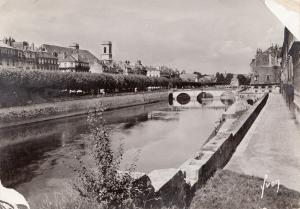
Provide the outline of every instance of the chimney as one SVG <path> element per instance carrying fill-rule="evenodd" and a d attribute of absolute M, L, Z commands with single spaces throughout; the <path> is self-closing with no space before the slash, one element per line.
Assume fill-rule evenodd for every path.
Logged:
<path fill-rule="evenodd" d="M 75 43 L 71 46 L 69 46 L 77 50 L 79 50 L 79 44 L 77 43 Z"/>

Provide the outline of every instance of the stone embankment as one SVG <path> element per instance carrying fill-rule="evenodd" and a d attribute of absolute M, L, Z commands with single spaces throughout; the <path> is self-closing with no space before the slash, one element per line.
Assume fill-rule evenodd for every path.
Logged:
<path fill-rule="evenodd" d="M 164 206 L 168 208 L 174 205 L 180 208 L 184 208 L 188 207 L 197 188 L 200 188 L 213 175 L 216 170 L 224 167 L 230 159 L 239 144 L 265 105 L 269 95 L 265 94 L 247 110 L 241 114 L 237 111 L 235 116 L 231 116 L 225 120 L 217 134 L 205 144 L 203 146 L 199 152 L 185 162 L 178 168 L 154 170 L 148 174 L 137 174 L 134 176 L 139 176 L 135 181 L 135 185 L 143 185 L 140 190 L 144 190 L 145 191 L 141 197 L 144 200 L 143 207 L 148 208 L 160 208 Z"/>
<path fill-rule="evenodd" d="M 46 103 L 27 106 L 23 106 L 7 108 L 0 108 L 0 128 L 11 126 L 43 121 L 72 116 L 84 114 L 87 114 L 88 112 L 97 110 L 101 108 L 108 110 L 151 103 L 163 101 L 167 101 L 170 91 L 162 91 L 160 92 L 155 92 L 139 93 L 127 95 L 95 98 L 69 101 L 65 101 L 52 103 Z"/>

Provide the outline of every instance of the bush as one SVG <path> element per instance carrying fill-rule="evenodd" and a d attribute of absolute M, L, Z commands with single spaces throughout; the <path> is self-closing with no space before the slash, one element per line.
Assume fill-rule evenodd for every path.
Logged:
<path fill-rule="evenodd" d="M 132 165 L 126 172 L 120 172 L 120 163 L 124 153 L 122 143 L 120 146 L 117 153 L 114 153 L 111 146 L 110 131 L 103 125 L 104 123 L 102 117 L 102 110 L 96 110 L 100 112 L 92 113 L 88 117 L 88 122 L 91 133 L 91 155 L 94 162 L 95 166 L 87 166 L 81 161 L 78 169 L 76 169 L 79 175 L 79 182 L 74 185 L 75 189 L 79 192 L 80 195 L 86 199 L 90 199 L 103 205 L 107 208 L 127 208 L 133 205 L 132 190 L 133 178 L 131 177 L 131 173 L 135 167 L 134 162 Z"/>

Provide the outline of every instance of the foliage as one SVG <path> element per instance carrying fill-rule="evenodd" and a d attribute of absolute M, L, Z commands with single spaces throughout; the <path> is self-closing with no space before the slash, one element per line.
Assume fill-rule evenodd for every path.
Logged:
<path fill-rule="evenodd" d="M 240 85 L 250 85 L 251 78 L 249 77 L 244 76 L 246 75 L 238 74 L 237 77 L 238 80 Z"/>
<path fill-rule="evenodd" d="M 160 74 L 162 77 L 171 78 L 179 78 L 180 73 L 177 69 L 175 70 L 166 66 L 161 66 L 160 69 Z"/>
<path fill-rule="evenodd" d="M 223 85 L 228 85 L 230 84 L 233 77 L 233 74 L 229 73 L 225 74 L 227 75 L 225 76 L 221 73 L 217 72 L 216 75 L 217 83 Z"/>
<path fill-rule="evenodd" d="M 133 204 L 131 195 L 133 179 L 131 173 L 135 167 L 134 162 L 132 165 L 126 172 L 120 172 L 120 162 L 124 154 L 122 145 L 121 144 L 116 154 L 112 149 L 110 137 L 110 130 L 104 126 L 104 122 L 102 118 L 102 110 L 99 112 L 90 114 L 88 117 L 88 122 L 91 133 L 91 154 L 96 166 L 94 167 L 84 165 L 82 161 L 80 161 L 81 167 L 77 170 L 79 175 L 80 183 L 76 184 L 75 185 L 76 190 L 79 191 L 80 195 L 85 198 L 94 200 L 101 204 L 105 205 L 108 208 L 126 208 Z"/>
<path fill-rule="evenodd" d="M 231 73 L 227 73 L 225 79 L 225 84 L 228 85 L 230 84 L 233 77 L 233 74 Z"/>
<path fill-rule="evenodd" d="M 46 88 L 53 89 L 57 89 L 61 90 L 68 89 L 88 91 L 100 89 L 105 89 L 109 91 L 113 91 L 117 88 L 126 91 L 132 91 L 133 88 L 144 89 L 151 86 L 160 87 L 169 87 L 169 80 L 165 78 L 152 78 L 141 75 L 131 75 L 109 74 L 104 73 L 102 74 L 69 72 L 38 70 L 5 69 L 0 70 L 0 85 L 5 86 L 13 86 L 26 89 L 33 90 L 41 90 Z"/>

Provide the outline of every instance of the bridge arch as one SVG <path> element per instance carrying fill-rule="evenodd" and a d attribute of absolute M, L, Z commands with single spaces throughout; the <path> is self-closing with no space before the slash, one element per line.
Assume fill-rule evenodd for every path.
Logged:
<path fill-rule="evenodd" d="M 180 93 L 176 98 L 177 102 L 182 105 L 188 104 L 190 102 L 191 98 L 189 94 L 185 93 Z"/>
<path fill-rule="evenodd" d="M 203 104 L 203 101 L 212 100 L 213 100 L 214 97 L 213 94 L 206 92 L 202 92 L 198 94 L 196 100 L 197 98 L 197 101 L 201 104 Z"/>
<path fill-rule="evenodd" d="M 169 104 L 172 105 L 173 105 L 173 99 L 174 101 L 173 94 L 174 93 L 169 93 L 168 98 Z"/>
<path fill-rule="evenodd" d="M 231 91 L 226 91 L 222 93 L 220 97 L 221 102 L 225 105 L 232 105 L 235 101 L 235 94 Z"/>

